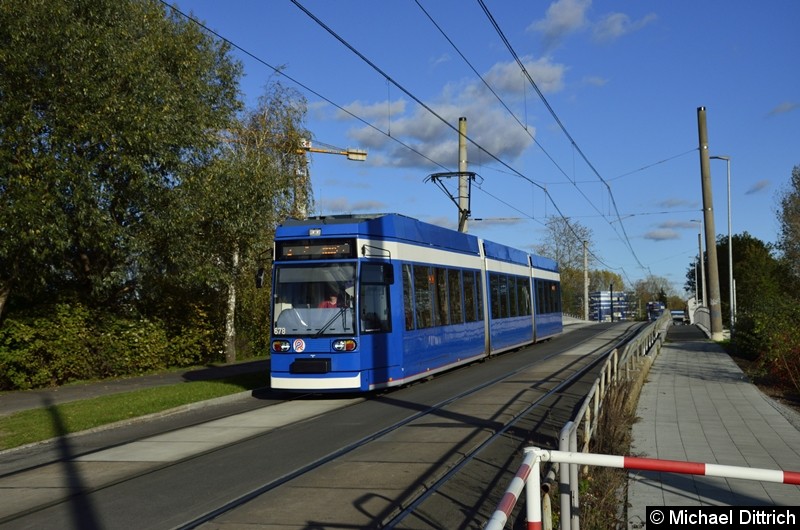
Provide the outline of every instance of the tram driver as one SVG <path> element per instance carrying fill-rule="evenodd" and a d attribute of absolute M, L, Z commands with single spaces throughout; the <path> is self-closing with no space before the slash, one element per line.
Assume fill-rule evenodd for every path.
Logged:
<path fill-rule="evenodd" d="M 335 308 L 339 307 L 338 302 L 338 292 L 331 290 L 329 290 L 326 298 L 319 303 L 317 307 L 320 308 Z"/>

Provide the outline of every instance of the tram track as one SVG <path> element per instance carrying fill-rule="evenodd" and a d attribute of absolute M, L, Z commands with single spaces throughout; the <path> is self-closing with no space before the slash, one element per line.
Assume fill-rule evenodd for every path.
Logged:
<path fill-rule="evenodd" d="M 463 460 L 447 472 L 434 484 L 425 490 L 403 510 L 390 520 L 383 524 L 382 528 L 391 529 L 400 528 L 411 517 L 415 515 L 415 511 L 426 501 L 433 496 L 438 494 L 462 469 L 479 457 L 483 451 L 504 436 L 506 432 L 536 411 L 544 406 L 550 398 L 586 376 L 596 366 L 605 360 L 606 354 L 595 355 L 596 351 L 585 355 L 584 359 L 590 356 L 594 358 L 577 372 L 559 383 L 517 414 L 507 423 L 472 452 L 466 455 Z M 608 345 L 608 351 L 620 347 L 630 340 L 641 326 L 631 326 L 626 331 L 624 335 Z"/>
<path fill-rule="evenodd" d="M 381 521 L 373 521 L 369 527 L 380 528 L 401 528 L 410 519 L 416 518 L 417 509 L 440 492 L 455 479 L 463 469 L 482 455 L 490 447 L 507 436 L 509 432 L 534 413 L 543 409 L 560 393 L 582 379 L 605 357 L 604 353 L 628 340 L 635 328 L 628 328 L 624 335 L 574 359 L 572 364 L 575 371 L 561 380 L 552 380 L 537 398 L 502 423 L 493 427 L 490 435 L 463 453 L 458 461 L 449 463 L 438 477 L 429 476 L 427 481 L 419 484 L 392 510 L 383 514 Z M 214 521 L 256 500 L 263 495 L 304 476 L 325 465 L 336 461 L 371 443 L 381 440 L 421 419 L 435 415 L 446 409 L 496 386 L 512 381 L 530 370 L 530 365 L 484 382 L 435 404 L 341 449 L 290 474 L 268 483 L 176 528 L 181 530 L 202 527 L 211 521 L 210 527 L 219 527 Z M 564 352 L 557 352 L 540 359 L 538 363 L 547 362 Z M 575 363 L 581 364 L 576 368 Z"/>

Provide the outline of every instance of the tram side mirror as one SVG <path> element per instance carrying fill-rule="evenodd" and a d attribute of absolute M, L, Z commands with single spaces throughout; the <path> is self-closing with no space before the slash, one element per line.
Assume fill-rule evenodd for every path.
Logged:
<path fill-rule="evenodd" d="M 383 267 L 383 274 L 384 284 L 388 285 L 392 285 L 394 282 L 394 267 L 390 264 L 385 264 Z"/>
<path fill-rule="evenodd" d="M 262 288 L 264 285 L 265 276 L 266 272 L 264 268 L 262 267 L 257 270 L 255 277 L 255 282 L 256 288 Z"/>

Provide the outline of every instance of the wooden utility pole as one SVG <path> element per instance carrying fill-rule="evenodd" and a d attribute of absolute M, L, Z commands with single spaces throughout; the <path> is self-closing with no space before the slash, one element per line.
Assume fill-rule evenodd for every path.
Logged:
<path fill-rule="evenodd" d="M 698 107 L 697 111 L 698 119 L 699 145 L 701 169 L 701 174 L 703 205 L 703 217 L 705 229 L 706 253 L 708 257 L 708 301 L 703 300 L 709 306 L 711 321 L 711 340 L 718 341 L 723 340 L 722 325 L 721 300 L 715 230 L 709 155 L 705 107 Z"/>
<path fill-rule="evenodd" d="M 469 177 L 467 174 L 467 156 L 466 133 L 466 117 L 459 117 L 459 165 L 458 220 L 458 232 L 466 233 L 468 228 L 467 223 L 469 212 Z"/>
<path fill-rule="evenodd" d="M 589 289 L 588 266 L 588 243 L 585 239 L 583 242 L 583 253 L 584 261 L 583 265 L 584 269 L 584 295 L 583 312 L 584 320 L 589 321 Z"/>

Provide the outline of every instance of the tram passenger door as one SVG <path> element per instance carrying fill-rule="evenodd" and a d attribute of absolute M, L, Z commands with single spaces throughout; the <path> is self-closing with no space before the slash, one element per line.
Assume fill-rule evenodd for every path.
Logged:
<path fill-rule="evenodd" d="M 374 383 L 384 382 L 388 376 L 388 368 L 391 363 L 389 356 L 389 346 L 391 326 L 390 295 L 390 286 L 393 282 L 393 268 L 391 264 L 385 263 L 362 263 L 361 270 L 359 298 L 359 308 L 360 326 L 363 362 L 373 370 L 372 378 Z"/>

